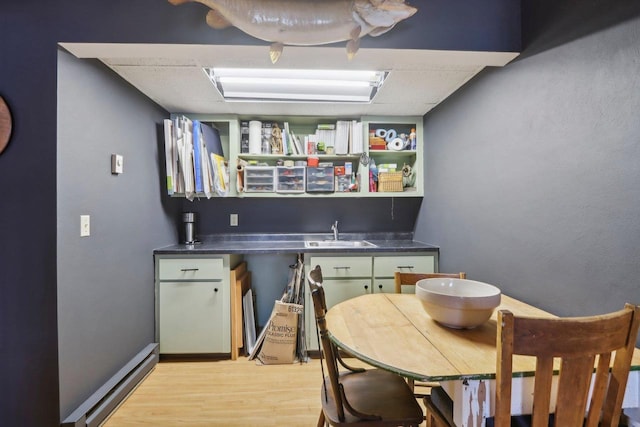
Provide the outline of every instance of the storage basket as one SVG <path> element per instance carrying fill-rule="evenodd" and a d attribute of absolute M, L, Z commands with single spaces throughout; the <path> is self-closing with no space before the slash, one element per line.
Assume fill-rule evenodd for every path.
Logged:
<path fill-rule="evenodd" d="M 380 172 L 378 175 L 378 192 L 403 192 L 403 177 L 402 172 Z"/>

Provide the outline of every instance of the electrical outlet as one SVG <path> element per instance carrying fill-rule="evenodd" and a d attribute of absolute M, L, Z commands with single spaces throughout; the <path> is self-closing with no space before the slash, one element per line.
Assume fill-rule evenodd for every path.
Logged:
<path fill-rule="evenodd" d="M 238 214 L 230 214 L 230 226 L 238 226 Z"/>
<path fill-rule="evenodd" d="M 90 215 L 81 215 L 80 218 L 80 236 L 83 237 L 90 236 Z"/>

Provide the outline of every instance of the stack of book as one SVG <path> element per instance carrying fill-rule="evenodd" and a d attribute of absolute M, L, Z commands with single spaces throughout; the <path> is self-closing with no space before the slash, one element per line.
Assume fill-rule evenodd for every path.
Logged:
<path fill-rule="evenodd" d="M 341 120 L 334 123 L 324 123 L 318 124 L 315 133 L 306 135 L 296 135 L 291 129 L 288 122 L 281 123 L 269 122 L 262 122 L 263 140 L 261 154 L 307 155 L 332 153 L 338 155 L 359 154 L 364 151 L 362 122 L 355 120 Z M 240 128 L 241 139 L 240 144 L 240 153 L 249 155 L 249 121 L 241 121 Z M 281 137 L 281 143 L 273 144 L 272 137 Z M 277 136 L 272 133 L 276 126 L 278 127 Z M 269 143 L 270 139 L 272 143 L 270 147 Z M 272 147 L 277 147 L 276 151 Z"/>

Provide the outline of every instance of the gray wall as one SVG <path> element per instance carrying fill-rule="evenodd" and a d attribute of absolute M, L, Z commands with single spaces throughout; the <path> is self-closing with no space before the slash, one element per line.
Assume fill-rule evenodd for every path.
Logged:
<path fill-rule="evenodd" d="M 466 271 L 470 278 L 497 284 L 507 293 L 561 315 L 593 314 L 620 309 L 625 302 L 640 303 L 640 110 L 640 20 L 636 19 L 535 55 L 526 56 L 502 69 L 487 71 L 426 117 L 425 128 L 427 176 L 426 194 L 416 226 L 416 237 L 441 247 L 441 271 Z"/>
<path fill-rule="evenodd" d="M 62 51 L 58 55 L 58 75 L 57 228 L 58 322 L 59 340 L 60 411 L 63 419 L 128 361 L 147 344 L 154 342 L 154 273 L 152 249 L 175 241 L 176 230 L 161 202 L 160 181 L 159 134 L 154 124 L 161 123 L 166 113 L 134 91 L 114 74 L 99 64 L 80 60 Z M 122 154 L 124 158 L 124 174 L 112 176 L 110 158 L 112 153 Z M 91 236 L 80 237 L 80 214 L 89 214 L 91 218 Z"/>
<path fill-rule="evenodd" d="M 184 210 L 194 211 L 199 214 L 198 231 L 203 234 L 228 233 L 280 232 L 331 233 L 331 226 L 337 219 L 340 232 L 365 232 L 369 231 L 390 232 L 412 232 L 422 198 L 361 198 L 352 198 L 302 198 L 298 199 L 266 198 L 230 198 L 226 199 L 183 201 L 182 206 Z M 237 227 L 229 227 L 229 213 L 239 213 L 239 222 Z"/>

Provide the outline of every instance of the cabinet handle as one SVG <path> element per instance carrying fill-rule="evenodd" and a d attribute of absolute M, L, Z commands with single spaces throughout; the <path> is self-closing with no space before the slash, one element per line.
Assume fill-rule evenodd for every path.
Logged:
<path fill-rule="evenodd" d="M 381 284 L 379 284 L 378 287 L 381 291 L 383 289 L 383 285 Z"/>
<path fill-rule="evenodd" d="M 367 290 L 368 290 L 369 285 L 368 287 L 368 285 L 364 285 L 364 289 Z"/>
<path fill-rule="evenodd" d="M 339 269 L 343 269 L 347 270 L 350 269 L 350 266 L 336 266 L 333 268 L 337 270 Z"/>
<path fill-rule="evenodd" d="M 407 265 L 409 266 L 398 266 L 395 268 L 400 269 L 412 269 L 415 267 L 411 265 Z"/>
<path fill-rule="evenodd" d="M 218 288 L 216 288 L 218 287 L 214 288 L 214 292 L 218 293 L 216 292 L 218 292 Z"/>
<path fill-rule="evenodd" d="M 199 271 L 199 268 L 184 268 L 180 270 L 183 272 L 188 272 L 193 271 L 191 272 Z"/>

